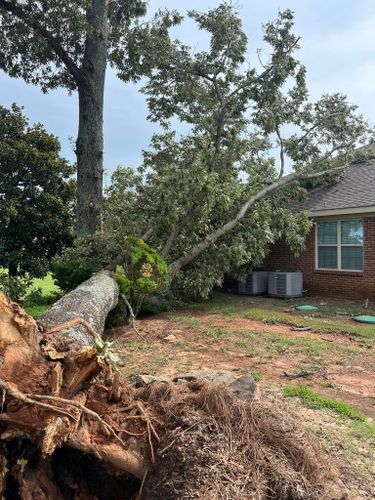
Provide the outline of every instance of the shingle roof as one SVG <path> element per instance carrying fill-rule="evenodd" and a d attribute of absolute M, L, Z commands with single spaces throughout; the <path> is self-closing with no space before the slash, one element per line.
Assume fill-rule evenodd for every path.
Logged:
<path fill-rule="evenodd" d="M 298 211 L 305 210 L 312 212 L 327 210 L 334 210 L 375 206 L 375 161 L 368 164 L 356 165 L 349 168 L 345 176 L 337 184 L 316 188 L 311 190 L 306 200 L 300 203 L 294 204 L 293 209 Z"/>

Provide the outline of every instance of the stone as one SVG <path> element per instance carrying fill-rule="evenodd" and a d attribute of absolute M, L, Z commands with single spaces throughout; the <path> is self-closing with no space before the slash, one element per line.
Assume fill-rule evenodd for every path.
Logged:
<path fill-rule="evenodd" d="M 162 339 L 168 342 L 175 342 L 177 341 L 177 337 L 175 335 L 171 334 L 167 336 Z"/>
<path fill-rule="evenodd" d="M 253 377 L 249 375 L 242 375 L 227 386 L 241 399 L 250 400 L 257 396 L 258 389 L 257 384 Z"/>
<path fill-rule="evenodd" d="M 232 372 L 225 370 L 219 371 L 195 371 L 188 373 L 176 376 L 173 380 L 175 382 L 187 382 L 201 380 L 205 380 L 217 384 L 229 385 L 236 380 Z"/>
<path fill-rule="evenodd" d="M 166 378 L 149 375 L 145 374 L 147 375 L 138 375 L 135 379 L 133 383 L 134 387 L 140 387 L 156 382 L 162 383 L 166 383 L 170 382 Z"/>

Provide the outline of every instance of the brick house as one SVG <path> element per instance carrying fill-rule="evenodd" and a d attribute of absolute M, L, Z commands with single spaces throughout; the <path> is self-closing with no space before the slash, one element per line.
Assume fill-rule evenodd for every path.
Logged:
<path fill-rule="evenodd" d="M 304 203 L 298 205 L 295 209 L 308 211 L 314 222 L 314 226 L 306 241 L 306 250 L 299 256 L 294 256 L 288 247 L 281 241 L 274 246 L 265 262 L 264 268 L 268 271 L 302 271 L 304 276 L 304 289 L 311 294 L 357 299 L 365 297 L 375 301 L 375 161 L 367 164 L 350 167 L 345 177 L 336 184 L 313 189 Z"/>

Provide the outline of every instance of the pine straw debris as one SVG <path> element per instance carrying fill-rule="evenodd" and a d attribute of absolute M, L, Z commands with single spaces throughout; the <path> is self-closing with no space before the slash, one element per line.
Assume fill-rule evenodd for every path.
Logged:
<path fill-rule="evenodd" d="M 167 427 L 155 453 L 154 469 L 148 473 L 143 489 L 142 499 L 203 499 L 207 500 L 226 499 L 280 499 L 321 500 L 346 498 L 343 486 L 338 486 L 340 482 L 334 469 L 327 461 L 317 442 L 301 424 L 290 417 L 285 409 L 261 400 L 246 401 L 240 400 L 224 386 L 211 385 L 204 381 L 180 385 L 154 383 L 140 389 L 137 395 Z"/>

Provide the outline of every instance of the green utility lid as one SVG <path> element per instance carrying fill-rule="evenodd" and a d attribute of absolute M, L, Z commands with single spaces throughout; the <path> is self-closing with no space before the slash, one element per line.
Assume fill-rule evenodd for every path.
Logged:
<path fill-rule="evenodd" d="M 352 318 L 353 320 L 358 322 L 365 323 L 375 324 L 375 316 L 365 315 L 360 315 Z"/>
<path fill-rule="evenodd" d="M 310 305 L 301 305 L 294 308 L 297 309 L 295 310 L 307 312 L 308 311 L 314 311 L 318 310 L 318 307 Z"/>

